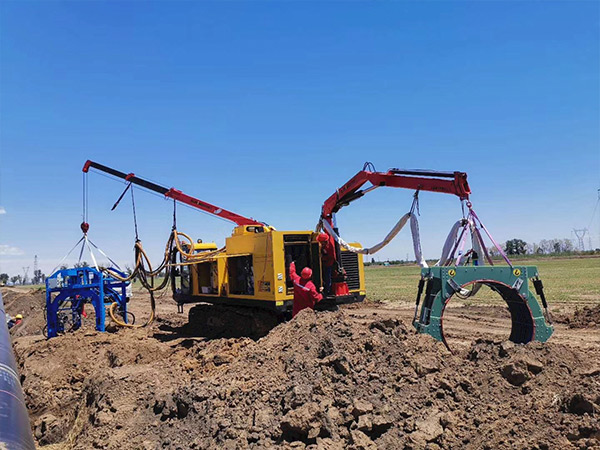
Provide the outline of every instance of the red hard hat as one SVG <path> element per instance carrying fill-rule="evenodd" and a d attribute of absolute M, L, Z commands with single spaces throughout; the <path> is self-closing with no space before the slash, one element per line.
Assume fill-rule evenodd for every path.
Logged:
<path fill-rule="evenodd" d="M 301 278 L 306 280 L 311 279 L 312 275 L 312 269 L 308 268 L 310 267 L 305 267 L 301 272 Z"/>
<path fill-rule="evenodd" d="M 329 239 L 329 235 L 325 233 L 320 233 L 317 238 L 317 241 L 322 242 L 327 242 Z"/>

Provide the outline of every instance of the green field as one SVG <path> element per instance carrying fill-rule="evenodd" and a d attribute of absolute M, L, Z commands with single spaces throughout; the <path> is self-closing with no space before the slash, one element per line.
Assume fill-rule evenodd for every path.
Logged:
<path fill-rule="evenodd" d="M 600 303 L 600 258 L 594 257 L 574 258 L 564 259 L 554 258 L 518 261 L 515 265 L 534 265 L 538 267 L 540 275 L 543 281 L 547 298 L 550 303 Z M 420 276 L 420 268 L 415 265 L 396 265 L 387 267 L 381 266 L 371 266 L 365 267 L 366 288 L 368 301 L 392 303 L 397 302 L 415 302 L 418 281 Z M 501 297 L 485 287 L 470 301 L 474 302 L 497 303 L 502 302 Z"/>

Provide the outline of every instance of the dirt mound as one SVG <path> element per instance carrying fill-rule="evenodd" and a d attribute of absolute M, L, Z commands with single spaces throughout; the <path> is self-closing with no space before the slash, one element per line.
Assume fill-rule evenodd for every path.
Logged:
<path fill-rule="evenodd" d="M 19 314 L 23 314 L 23 319 L 21 323 L 11 328 L 10 333 L 14 337 L 30 335 L 42 335 L 46 323 L 44 315 L 45 301 L 45 292 L 38 289 L 28 289 L 2 288 L 2 297 L 7 313 L 13 317 Z"/>
<path fill-rule="evenodd" d="M 357 322 L 349 312 L 317 313 L 305 311 L 291 321 L 277 326 L 263 339 L 233 338 L 207 341 L 185 335 L 178 339 L 160 339 L 161 327 L 168 323 L 168 319 L 147 330 L 121 330 L 115 333 L 78 332 L 47 341 L 34 337 L 17 338 L 15 345 L 36 437 L 40 444 L 61 443 L 61 448 L 147 449 L 278 448 L 346 449 L 405 448 L 589 448 L 600 445 L 600 352 L 595 349 L 584 352 L 564 345 L 532 343 L 526 346 L 480 340 L 461 353 L 451 354 L 431 337 L 416 335 L 398 319 L 373 317 Z"/>
<path fill-rule="evenodd" d="M 581 308 L 576 308 L 572 315 L 558 314 L 555 318 L 555 322 L 567 324 L 571 328 L 593 328 L 600 327 L 600 304 L 593 306 L 585 306 Z"/>

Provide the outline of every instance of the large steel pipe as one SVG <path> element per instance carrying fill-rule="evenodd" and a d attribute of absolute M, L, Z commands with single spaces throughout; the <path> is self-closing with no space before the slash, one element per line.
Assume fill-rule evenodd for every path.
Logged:
<path fill-rule="evenodd" d="M 31 430 L 27 411 L 12 348 L 11 340 L 7 324 L 5 308 L 0 292 L 0 448 L 19 450 L 36 450 Z"/>

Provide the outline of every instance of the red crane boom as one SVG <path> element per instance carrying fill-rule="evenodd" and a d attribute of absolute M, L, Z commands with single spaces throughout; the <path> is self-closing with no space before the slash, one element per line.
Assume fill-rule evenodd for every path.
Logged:
<path fill-rule="evenodd" d="M 403 170 L 394 168 L 386 172 L 379 172 L 363 170 L 359 172 L 325 201 L 322 207 L 322 218 L 329 218 L 343 207 L 362 196 L 366 193 L 378 187 L 383 186 L 411 189 L 418 191 L 428 191 L 453 194 L 463 200 L 467 200 L 471 191 L 467 181 L 467 174 L 463 172 L 442 172 L 422 170 Z M 363 190 L 359 189 L 367 182 L 371 182 L 371 186 Z"/>
<path fill-rule="evenodd" d="M 127 181 L 133 184 L 138 185 L 154 192 L 162 194 L 166 197 L 209 213 L 236 223 L 238 225 L 263 225 L 262 223 L 250 218 L 245 217 L 235 213 L 190 196 L 174 188 L 167 188 L 146 180 L 140 178 L 131 173 L 127 174 L 89 160 L 84 165 L 82 170 L 86 174 L 91 167 Z"/>

